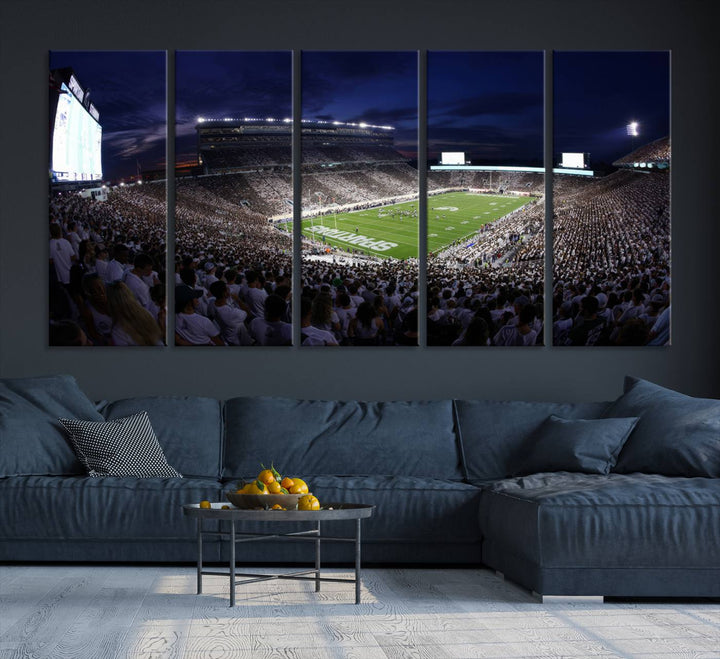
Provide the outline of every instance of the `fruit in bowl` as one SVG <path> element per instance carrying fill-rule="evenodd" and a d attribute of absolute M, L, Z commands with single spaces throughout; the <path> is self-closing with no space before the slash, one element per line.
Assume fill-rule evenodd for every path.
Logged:
<path fill-rule="evenodd" d="M 226 493 L 226 497 L 235 507 L 244 509 L 301 510 L 320 510 L 320 505 L 317 499 L 310 494 L 307 483 L 299 477 L 283 477 L 272 465 L 269 469 L 261 464 L 262 469 L 255 480 L 244 482 L 234 491 Z M 315 501 L 309 505 L 303 500 L 309 497 Z"/>
<path fill-rule="evenodd" d="M 287 510 L 293 510 L 297 508 L 299 499 L 304 495 L 282 494 L 250 494 L 234 492 L 227 492 L 226 497 L 236 508 L 245 509 L 264 509 Z"/>

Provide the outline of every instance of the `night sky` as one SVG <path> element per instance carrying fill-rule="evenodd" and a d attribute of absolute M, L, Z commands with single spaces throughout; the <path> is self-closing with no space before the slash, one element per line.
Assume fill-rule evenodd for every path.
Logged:
<path fill-rule="evenodd" d="M 197 159 L 196 125 L 198 117 L 215 118 L 240 118 L 244 117 L 285 119 L 292 117 L 292 57 L 290 51 L 263 52 L 249 51 L 240 52 L 226 51 L 177 51 L 176 56 L 176 161 L 180 163 Z"/>
<path fill-rule="evenodd" d="M 433 52 L 428 52 L 428 156 L 431 162 L 443 151 L 464 151 L 473 164 L 541 164 L 543 151 L 543 54 L 539 52 Z M 554 54 L 554 154 L 564 151 L 589 152 L 592 163 L 610 162 L 629 152 L 633 145 L 625 127 L 632 119 L 640 123 L 640 136 L 635 138 L 634 147 L 669 134 L 669 54 L 665 52 L 570 52 Z M 91 89 L 91 98 L 98 109 L 103 130 L 103 168 L 106 181 L 135 175 L 138 161 L 143 170 L 164 167 L 166 131 L 165 53 L 161 52 L 119 52 L 55 51 L 50 53 L 50 68 L 73 67 L 82 86 Z M 303 51 L 302 56 L 302 118 L 394 126 L 396 148 L 410 158 L 417 155 L 417 54 L 413 52 L 343 51 L 337 52 Z M 176 56 L 176 160 L 182 162 L 197 158 L 195 126 L 198 117 L 291 117 L 292 63 L 291 52 L 180 52 Z"/>
<path fill-rule="evenodd" d="M 114 181 L 136 175 L 138 161 L 142 169 L 164 168 L 166 144 L 166 54 L 162 51 L 149 52 L 77 51 L 50 51 L 50 69 L 70 67 L 74 69 L 76 77 L 84 90 L 90 88 L 90 98 L 98 110 L 103 131 L 102 162 L 104 179 Z"/>
<path fill-rule="evenodd" d="M 323 120 L 334 120 L 353 123 L 365 122 L 369 124 L 393 127 L 395 148 L 411 159 L 417 156 L 418 90 L 418 58 L 416 52 L 358 51 L 337 51 L 333 52 L 305 51 L 302 55 L 302 114 L 304 119 Z"/>
<path fill-rule="evenodd" d="M 670 93 L 670 58 L 668 52 L 563 52 L 554 54 L 554 90 L 555 94 L 554 117 L 554 152 L 556 159 L 561 152 L 590 152 L 591 165 L 596 166 L 602 162 L 610 163 L 633 150 L 633 140 L 627 135 L 626 126 L 632 121 L 639 122 L 639 134 L 634 140 L 634 148 L 669 135 Z"/>
<path fill-rule="evenodd" d="M 428 53 L 428 158 L 431 163 L 444 151 L 464 152 L 473 165 L 516 165 L 543 166 L 543 52 L 446 52 L 434 51 Z"/>

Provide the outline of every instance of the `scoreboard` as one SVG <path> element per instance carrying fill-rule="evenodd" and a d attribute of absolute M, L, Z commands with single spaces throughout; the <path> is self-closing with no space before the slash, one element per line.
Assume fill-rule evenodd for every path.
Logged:
<path fill-rule="evenodd" d="M 99 114 L 93 105 L 85 102 L 85 92 L 72 74 L 68 79 L 55 88 L 57 93 L 57 102 L 50 104 L 51 118 L 50 173 L 52 182 L 98 181 L 102 179 L 102 128 L 98 120 Z"/>
<path fill-rule="evenodd" d="M 564 168 L 579 169 L 586 169 L 588 166 L 589 158 L 589 154 L 584 153 L 566 152 L 562 152 L 560 167 Z"/>

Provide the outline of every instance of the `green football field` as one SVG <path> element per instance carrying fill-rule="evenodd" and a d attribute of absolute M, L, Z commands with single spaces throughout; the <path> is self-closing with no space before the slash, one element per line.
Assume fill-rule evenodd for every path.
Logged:
<path fill-rule="evenodd" d="M 343 212 L 303 220 L 302 227 L 303 235 L 346 250 L 353 249 L 377 256 L 401 259 L 418 256 L 418 237 L 417 200 L 393 205 L 351 212 Z M 436 252 L 455 241 L 472 235 L 483 225 L 499 218 L 528 203 L 533 198 L 477 194 L 458 192 L 433 196 L 428 198 L 428 252 Z M 287 223 L 287 229 L 292 232 L 292 223 Z"/>

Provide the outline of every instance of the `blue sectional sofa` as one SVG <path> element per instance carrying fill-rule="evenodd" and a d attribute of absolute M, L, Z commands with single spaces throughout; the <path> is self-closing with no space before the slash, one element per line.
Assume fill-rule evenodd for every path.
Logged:
<path fill-rule="evenodd" d="M 720 597 L 720 402 L 691 398 L 641 380 L 626 379 L 626 391 L 617 401 L 578 404 L 465 400 L 378 402 L 310 401 L 276 398 L 139 397 L 93 404 L 69 376 L 0 381 L 0 561 L 192 562 L 196 558 L 195 525 L 181 514 L 181 505 L 206 499 L 220 501 L 238 480 L 256 476 L 261 464 L 273 462 L 287 474 L 303 476 L 321 502 L 374 503 L 377 513 L 363 525 L 363 558 L 366 563 L 416 565 L 485 565 L 543 595 L 687 596 Z M 89 477 L 74 455 L 58 417 L 99 421 L 123 418 L 145 410 L 169 464 L 184 478 Z M 238 554 L 239 563 L 291 563 L 310 560 L 311 547 L 291 543 L 247 543 Z M 326 561 L 350 562 L 347 546 L 329 545 L 323 549 Z M 208 540 L 205 546 L 205 561 L 226 560 L 225 546 Z"/>

